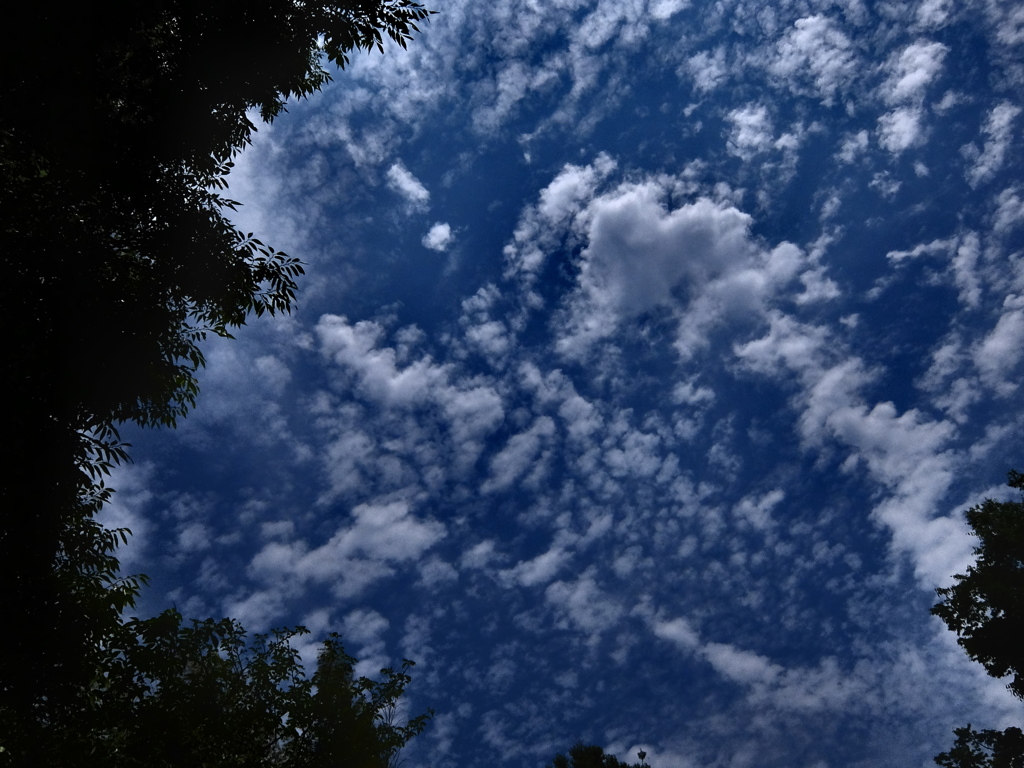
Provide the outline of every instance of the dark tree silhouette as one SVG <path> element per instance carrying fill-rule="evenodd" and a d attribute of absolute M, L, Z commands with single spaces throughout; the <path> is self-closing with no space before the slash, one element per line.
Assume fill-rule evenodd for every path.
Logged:
<path fill-rule="evenodd" d="M 619 761 L 614 755 L 606 754 L 601 746 L 591 745 L 585 745 L 581 742 L 577 742 L 569 751 L 568 756 L 558 753 L 546 768 L 642 768 L 640 763 L 630 764 Z"/>
<path fill-rule="evenodd" d="M 967 520 L 980 543 L 974 550 L 977 560 L 964 574 L 956 575 L 954 586 L 936 590 L 942 600 L 931 609 L 958 637 L 958 642 L 972 659 L 983 664 L 990 675 L 997 678 L 1012 677 L 1007 687 L 1018 699 L 1024 699 L 1024 501 L 997 502 L 989 499 L 966 513 Z M 1011 727 L 1002 732 L 993 730 L 975 731 L 969 726 L 955 730 L 957 739 L 952 751 L 937 756 L 936 762 L 948 768 L 1024 768 L 1024 737 L 1020 729 Z M 1010 487 L 1024 491 L 1024 475 L 1011 470 L 1008 481 Z"/>
<path fill-rule="evenodd" d="M 154 619 L 128 622 L 108 638 L 92 684 L 80 690 L 73 707 L 46 718 L 14 719 L 15 713 L 0 709 L 2 733 L 0 766 L 45 765 L 72 768 L 185 768 L 190 766 L 292 768 L 389 768 L 406 742 L 425 728 L 430 712 L 402 724 L 394 723 L 394 709 L 410 680 L 408 660 L 399 671 L 383 669 L 379 681 L 353 676 L 355 660 L 346 654 L 339 638 L 333 634 L 322 645 L 315 674 L 307 678 L 290 640 L 306 630 L 281 630 L 249 639 L 239 623 L 230 620 L 183 623 L 180 615 L 170 610 Z"/>
<path fill-rule="evenodd" d="M 263 0 L 251 3 L 220 0 L 127 0 L 70 4 L 43 0 L 22 4 L 0 53 L 0 255 L 3 259 L 5 295 L 0 314 L 7 341 L 1 372 L 9 400 L 6 438 L 0 451 L 0 589 L 0 706 L 54 707 L 63 687 L 73 691 L 87 682 L 98 625 L 121 609 L 126 592 L 109 589 L 111 552 L 91 520 L 109 493 L 101 478 L 127 456 L 115 429 L 120 422 L 171 426 L 195 403 L 196 372 L 204 362 L 200 345 L 207 334 L 228 335 L 251 315 L 289 311 L 302 269 L 298 261 L 237 230 L 225 214 L 237 204 L 224 195 L 232 157 L 251 140 L 252 113 L 269 122 L 284 110 L 286 99 L 307 96 L 329 81 L 328 64 L 343 66 L 353 50 L 383 49 L 384 35 L 403 46 L 429 12 L 412 0 Z"/>
<path fill-rule="evenodd" d="M 1024 733 L 1016 727 L 1010 727 L 1003 731 L 990 730 L 976 731 L 969 725 L 963 728 L 955 728 L 956 742 L 951 750 L 936 757 L 935 761 L 946 768 L 1024 768 Z"/>

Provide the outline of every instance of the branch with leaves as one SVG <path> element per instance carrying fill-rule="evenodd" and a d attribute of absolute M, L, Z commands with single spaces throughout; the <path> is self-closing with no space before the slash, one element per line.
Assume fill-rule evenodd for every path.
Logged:
<path fill-rule="evenodd" d="M 982 664 L 990 675 L 997 678 L 1011 677 L 1007 688 L 1019 699 L 1024 699 L 1024 494 L 1019 501 L 999 502 L 989 499 L 967 511 L 966 518 L 979 543 L 974 552 L 977 561 L 965 573 L 956 575 L 954 586 L 936 590 L 942 600 L 931 609 L 958 637 L 958 642 L 972 659 Z M 954 730 L 958 739 L 951 750 L 936 757 L 937 763 L 948 768 L 1024 768 L 1024 737 L 1020 729 L 1011 727 L 1003 731 L 976 731 L 969 726 Z M 1024 475 L 1012 470 L 1008 477 L 1008 486 L 1024 492 Z"/>

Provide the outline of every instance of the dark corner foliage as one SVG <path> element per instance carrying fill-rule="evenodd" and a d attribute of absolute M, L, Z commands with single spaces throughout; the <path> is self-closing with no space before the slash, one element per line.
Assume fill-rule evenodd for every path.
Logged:
<path fill-rule="evenodd" d="M 936 590 L 942 600 L 931 609 L 958 637 L 958 641 L 970 658 L 982 664 L 990 675 L 997 678 L 1009 677 L 1008 689 L 1019 699 L 1024 700 L 1024 501 L 998 502 L 987 498 L 982 504 L 966 511 L 967 520 L 979 543 L 974 551 L 977 561 L 963 574 L 956 575 L 954 586 Z M 969 725 L 955 730 L 956 742 L 951 750 L 936 757 L 936 762 L 945 768 L 1024 768 L 1024 735 L 1019 727 L 1009 727 L 1003 731 L 989 730 L 976 731 Z M 1008 481 L 1010 487 L 1024 491 L 1024 474 L 1011 470 Z"/>
<path fill-rule="evenodd" d="M 290 311 L 302 263 L 236 228 L 227 215 L 239 204 L 224 195 L 233 157 L 251 141 L 254 115 L 269 122 L 284 111 L 287 100 L 309 96 L 330 80 L 329 64 L 344 67 L 353 51 L 382 50 L 385 35 L 403 47 L 430 12 L 411 0 L 234 3 L 185 1 L 62 4 L 22 3 L 0 54 L 0 244 L 6 280 L 0 319 L 7 340 L 2 373 L 10 403 L 0 485 L 0 611 L 5 627 L 0 644 L 0 761 L 4 765 L 196 765 L 201 750 L 214 765 L 321 764 L 338 750 L 322 707 L 328 699 L 345 702 L 350 722 L 365 725 L 367 764 L 386 764 L 401 743 L 424 725 L 420 718 L 404 726 L 382 725 L 380 718 L 407 682 L 406 671 L 385 673 L 384 683 L 355 680 L 338 639 L 327 641 L 315 677 L 306 681 L 285 633 L 246 642 L 241 628 L 229 621 L 182 626 L 178 616 L 121 623 L 145 577 L 120 578 L 114 548 L 129 532 L 104 530 L 93 517 L 111 494 L 103 478 L 128 455 L 116 429 L 120 422 L 172 426 L 195 404 L 202 343 L 209 333 L 226 336 L 250 317 Z M 200 690 L 207 692 L 224 718 L 201 718 Z"/>

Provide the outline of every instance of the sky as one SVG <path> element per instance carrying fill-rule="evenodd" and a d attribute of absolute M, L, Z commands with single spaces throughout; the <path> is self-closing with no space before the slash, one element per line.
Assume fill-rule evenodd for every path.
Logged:
<path fill-rule="evenodd" d="M 929 607 L 972 558 L 964 511 L 984 498 L 1007 499 L 1006 471 L 1023 467 L 1020 375 L 1024 340 L 1024 4 L 1007 0 L 800 0 L 760 3 L 743 0 L 434 0 L 435 14 L 408 48 L 358 56 L 319 96 L 294 104 L 238 158 L 230 180 L 239 226 L 307 264 L 293 314 L 254 321 L 231 341 L 209 341 L 199 405 L 175 431 L 125 429 L 135 463 L 118 469 L 106 522 L 133 528 L 122 567 L 152 576 L 138 611 L 236 617 L 252 632 L 300 622 L 313 632 L 300 650 L 312 661 L 317 638 L 337 629 L 364 673 L 415 659 L 407 713 L 436 710 L 431 726 L 409 746 L 407 766 L 541 766 L 580 739 L 631 760 L 641 746 L 655 768 L 827 768 L 924 765 L 952 744 L 954 726 L 998 728 L 1021 722 L 1022 704 L 964 655 Z"/>

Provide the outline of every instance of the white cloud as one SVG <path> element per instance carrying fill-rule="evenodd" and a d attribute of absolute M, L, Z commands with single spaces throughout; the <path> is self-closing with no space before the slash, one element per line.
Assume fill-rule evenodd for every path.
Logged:
<path fill-rule="evenodd" d="M 980 249 L 979 239 L 975 233 L 967 233 L 962 240 L 957 249 L 953 261 L 954 282 L 959 289 L 959 299 L 966 308 L 973 309 L 979 306 L 982 294 L 982 278 L 978 268 Z"/>
<path fill-rule="evenodd" d="M 758 529 L 765 529 L 772 525 L 771 511 L 785 498 L 785 492 L 781 489 L 774 489 L 759 498 L 749 496 L 742 499 L 735 507 L 735 513 L 747 521 L 754 527 Z"/>
<path fill-rule="evenodd" d="M 597 409 L 591 402 L 574 392 L 564 400 L 559 409 L 559 414 L 565 422 L 570 439 L 585 441 L 591 435 L 602 427 L 603 421 Z"/>
<path fill-rule="evenodd" d="M 208 439 L 209 431 L 219 429 L 228 424 L 245 436 L 244 440 L 258 446 L 274 447 L 290 457 L 300 459 L 308 454 L 309 447 L 304 436 L 294 434 L 279 401 L 292 380 L 289 358 L 297 341 L 296 327 L 290 318 L 273 319 L 262 329 L 263 337 L 252 339 L 210 339 L 204 346 L 206 364 L 202 378 L 203 405 L 190 414 L 185 431 L 186 438 L 201 442 Z"/>
<path fill-rule="evenodd" d="M 780 674 L 782 669 L 764 657 L 749 651 L 744 651 L 727 644 L 709 643 L 702 648 L 705 657 L 715 670 L 727 678 L 736 682 L 746 684 L 771 684 Z"/>
<path fill-rule="evenodd" d="M 725 47 L 720 46 L 712 51 L 702 51 L 690 57 L 680 70 L 680 75 L 687 72 L 693 79 L 695 88 L 699 91 L 707 93 L 713 91 L 723 83 L 730 74 L 726 61 Z"/>
<path fill-rule="evenodd" d="M 629 317 L 667 304 L 679 290 L 683 297 L 696 295 L 707 282 L 732 271 L 752 258 L 755 250 L 748 233 L 750 217 L 735 208 L 703 199 L 668 212 L 664 204 L 665 187 L 655 181 L 623 185 L 613 192 L 598 198 L 587 208 L 587 247 L 583 252 L 577 293 L 570 299 L 569 322 L 558 348 L 572 357 L 593 341 L 613 332 L 620 318 Z"/>
<path fill-rule="evenodd" d="M 897 154 L 924 143 L 927 133 L 924 123 L 925 116 L 922 106 L 928 88 L 942 70 L 943 61 L 949 49 L 941 43 L 918 41 L 893 54 L 882 68 L 887 78 L 880 88 L 883 99 L 892 109 L 878 119 L 879 144 L 892 153 Z"/>
<path fill-rule="evenodd" d="M 677 618 L 669 621 L 658 622 L 653 625 L 653 630 L 656 636 L 675 643 L 685 650 L 695 650 L 699 647 L 700 641 L 699 636 L 685 619 Z"/>
<path fill-rule="evenodd" d="M 444 413 L 448 420 L 455 441 L 465 447 L 477 444 L 492 433 L 504 420 L 505 414 L 501 397 L 495 390 L 487 386 L 476 386 L 445 393 Z"/>
<path fill-rule="evenodd" d="M 491 540 L 487 540 L 476 544 L 463 554 L 460 563 L 461 567 L 467 569 L 485 569 L 490 562 L 499 556 L 495 553 L 495 543 Z"/>
<path fill-rule="evenodd" d="M 885 199 L 890 200 L 896 196 L 902 186 L 902 182 L 898 180 L 891 174 L 887 171 L 875 173 L 869 183 L 869 187 L 876 190 Z"/>
<path fill-rule="evenodd" d="M 1002 235 L 1009 234 L 1013 229 L 1017 228 L 1024 219 L 1024 203 L 1018 187 L 1011 187 L 1000 193 L 996 199 L 996 210 L 993 217 L 993 228 L 996 233 Z"/>
<path fill-rule="evenodd" d="M 429 192 L 424 186 L 400 161 L 396 161 L 388 170 L 386 175 L 388 187 L 400 195 L 406 202 L 409 209 L 413 211 L 423 211 L 428 207 L 430 196 Z"/>
<path fill-rule="evenodd" d="M 826 709 L 841 710 L 853 702 L 863 703 L 863 697 L 873 689 L 876 682 L 874 673 L 869 665 L 851 665 L 851 672 L 843 672 L 833 657 L 823 658 L 817 667 L 787 668 L 758 653 L 743 649 L 729 643 L 703 642 L 685 619 L 678 618 L 670 621 L 654 622 L 651 627 L 655 635 L 676 645 L 683 651 L 705 659 L 715 671 L 728 680 L 750 689 L 749 703 L 758 708 L 767 705 L 774 709 L 820 712 Z"/>
<path fill-rule="evenodd" d="M 858 61 L 849 38 L 827 17 L 817 15 L 797 20 L 791 30 L 777 45 L 777 58 L 770 64 L 770 72 L 790 82 L 809 74 L 813 89 L 825 105 L 831 105 L 838 96 L 847 90 L 858 74 Z"/>
<path fill-rule="evenodd" d="M 925 132 L 922 125 L 923 113 L 919 107 L 900 107 L 881 116 L 878 120 L 879 144 L 894 155 L 923 144 L 925 139 Z"/>
<path fill-rule="evenodd" d="M 208 526 L 199 521 L 193 521 L 184 525 L 179 529 L 177 539 L 177 546 L 180 551 L 192 553 L 208 549 L 212 546 L 212 533 Z"/>
<path fill-rule="evenodd" d="M 1002 395 L 1009 395 L 1017 389 L 1017 378 L 1014 374 L 1024 352 L 1024 298 L 1009 295 L 1004 302 L 1004 310 L 996 325 L 982 341 L 973 350 L 974 361 L 981 373 L 983 381 Z"/>
<path fill-rule="evenodd" d="M 362 392 L 369 398 L 399 405 L 415 405 L 428 399 L 435 388 L 445 386 L 450 372 L 446 366 L 437 365 L 429 358 L 421 358 L 403 367 L 398 361 L 395 349 L 378 345 L 384 338 L 384 328 L 374 321 L 362 321 L 352 325 L 343 317 L 324 314 L 316 327 L 323 355 L 340 366 L 356 372 Z"/>
<path fill-rule="evenodd" d="M 422 240 L 423 246 L 431 250 L 442 252 L 446 251 L 453 241 L 453 234 L 449 224 L 440 222 L 434 224 Z"/>
<path fill-rule="evenodd" d="M 921 104 L 928 88 L 942 70 L 944 59 L 949 50 L 945 45 L 935 42 L 917 41 L 891 57 L 884 67 L 887 77 L 882 86 L 883 97 L 889 105 Z"/>
<path fill-rule="evenodd" d="M 959 300 L 966 307 L 972 309 L 978 307 L 981 299 L 983 277 L 979 272 L 980 243 L 976 233 L 968 232 L 961 238 L 936 239 L 928 243 L 920 244 L 909 250 L 890 251 L 886 257 L 897 264 L 906 260 L 924 257 L 938 258 L 949 262 L 954 284 L 959 288 Z"/>
<path fill-rule="evenodd" d="M 558 581 L 551 584 L 545 592 L 547 601 L 561 613 L 557 623 L 561 626 L 574 626 L 588 634 L 593 642 L 600 633 L 610 629 L 617 624 L 624 613 L 623 606 L 599 587 L 592 571 L 587 571 L 574 582 Z"/>
<path fill-rule="evenodd" d="M 754 104 L 732 110 L 726 117 L 733 125 L 728 144 L 729 151 L 746 161 L 752 160 L 755 155 L 766 152 L 774 146 L 774 137 L 772 123 L 765 106 Z"/>
<path fill-rule="evenodd" d="M 381 492 L 392 492 L 422 484 L 432 487 L 450 477 L 462 477 L 472 470 L 484 447 L 484 441 L 503 423 L 505 416 L 503 400 L 493 383 L 476 376 L 465 376 L 455 364 L 438 365 L 428 356 L 416 357 L 412 346 L 400 342 L 397 347 L 387 346 L 385 326 L 370 320 L 352 324 L 342 317 L 324 314 L 316 328 L 322 354 L 332 365 L 338 391 L 355 394 L 365 402 L 383 407 L 373 432 L 368 431 L 366 414 L 353 404 L 338 408 L 328 404 L 324 407 L 323 423 L 332 425 L 324 460 L 331 478 L 331 491 L 323 497 L 325 501 L 364 487 L 373 478 Z M 416 414 L 425 411 L 441 418 L 424 422 Z"/>
<path fill-rule="evenodd" d="M 829 361 L 841 351 L 828 344 L 828 334 L 822 329 L 802 326 L 780 315 L 775 315 L 768 336 L 737 347 L 737 355 L 756 370 L 781 378 L 790 370 L 802 378 L 803 391 L 799 398 L 801 436 L 807 446 L 818 448 L 835 439 L 851 451 L 847 464 L 864 461 L 874 481 L 884 489 L 888 496 L 875 507 L 873 516 L 890 530 L 895 550 L 910 554 L 922 585 L 939 584 L 963 564 L 971 549 L 962 524 L 942 514 L 941 503 L 952 484 L 957 462 L 949 446 L 956 430 L 951 422 L 932 420 L 913 408 L 899 415 L 891 401 L 868 406 L 860 393 L 875 377 L 858 357 Z"/>
<path fill-rule="evenodd" d="M 121 572 L 126 575 L 135 573 L 142 563 L 149 545 L 151 523 L 150 516 L 154 495 L 150 487 L 154 479 L 155 465 L 149 462 L 136 465 L 123 465 L 113 468 L 108 485 L 116 490 L 111 499 L 102 509 L 97 520 L 107 529 L 127 529 L 131 532 L 127 543 L 120 546 L 116 553 L 121 565 Z"/>
<path fill-rule="evenodd" d="M 987 137 L 983 149 L 977 156 L 972 167 L 967 170 L 967 178 L 972 187 L 976 187 L 983 182 L 993 177 L 1003 165 L 1012 136 L 1011 129 L 1013 121 L 1021 112 L 1021 108 L 1007 102 L 1003 102 L 992 109 L 984 127 L 984 132 Z"/>
<path fill-rule="evenodd" d="M 853 163 L 857 158 L 865 153 L 868 147 L 868 131 L 862 130 L 857 133 L 846 136 L 843 141 L 838 156 L 841 161 L 845 163 Z"/>
<path fill-rule="evenodd" d="M 921 4 L 918 8 L 917 15 L 918 24 L 925 28 L 934 29 L 940 28 L 946 24 L 950 13 L 953 8 L 954 4 L 953 0 L 922 0 Z"/>
<path fill-rule="evenodd" d="M 467 326 L 465 337 L 466 341 L 495 363 L 504 359 L 512 347 L 513 341 L 507 327 L 503 322 L 490 320 L 476 325 Z"/>
<path fill-rule="evenodd" d="M 430 557 L 420 567 L 420 583 L 430 589 L 439 589 L 458 580 L 458 572 L 454 566 L 436 557 Z"/>
<path fill-rule="evenodd" d="M 285 611 L 285 589 L 270 589 L 247 592 L 241 597 L 225 599 L 224 609 L 227 614 L 240 623 L 250 631 L 265 631 L 272 622 Z"/>
<path fill-rule="evenodd" d="M 473 117 L 473 127 L 481 133 L 495 133 L 514 115 L 514 107 L 521 102 L 530 89 L 544 84 L 544 77 L 534 83 L 534 75 L 521 61 L 511 61 L 498 72 L 494 84 L 487 83 L 491 88 L 488 101 L 493 102 L 477 109 Z"/>
<path fill-rule="evenodd" d="M 703 642 L 685 619 L 655 622 L 650 626 L 655 636 L 673 643 L 684 653 L 705 659 L 719 675 L 746 689 L 745 705 L 756 717 L 755 721 L 744 720 L 745 729 L 776 731 L 788 711 L 804 716 L 832 711 L 847 717 L 870 710 L 887 710 L 890 697 L 879 693 L 880 684 L 888 691 L 905 688 L 908 696 L 919 689 L 918 674 L 942 680 L 941 686 L 977 690 L 979 670 L 968 661 L 945 631 L 921 648 L 893 647 L 878 650 L 872 659 L 858 655 L 849 660 L 826 655 L 813 665 L 787 667 L 765 656 L 730 643 Z M 982 683 L 983 694 L 993 699 L 992 706 L 1003 710 L 1012 705 L 990 680 Z"/>
<path fill-rule="evenodd" d="M 255 370 L 263 382 L 264 386 L 275 395 L 280 396 L 291 379 L 291 372 L 283 362 L 273 355 L 264 355 L 255 359 L 254 364 Z"/>
<path fill-rule="evenodd" d="M 411 515 L 409 505 L 402 502 L 379 504 L 362 504 L 352 510 L 351 518 L 325 543 L 311 550 L 304 540 L 268 543 L 252 558 L 248 569 L 251 577 L 273 589 L 286 589 L 291 582 L 299 584 L 309 582 L 330 584 L 335 595 L 342 598 L 355 598 L 370 585 L 393 576 L 400 564 L 416 561 L 446 535 L 445 525 L 433 520 L 420 520 Z"/>
<path fill-rule="evenodd" d="M 512 242 L 505 246 L 506 277 L 516 276 L 528 288 L 532 286 L 550 254 L 559 244 L 561 235 L 568 229 L 573 219 L 595 194 L 599 185 L 615 168 L 615 163 L 608 155 L 600 154 L 593 163 L 585 166 L 566 164 L 552 182 L 541 191 L 539 203 L 525 209 L 514 232 Z"/>
<path fill-rule="evenodd" d="M 302 253 L 312 257 L 319 256 L 319 250 L 312 236 L 322 220 L 324 212 L 319 200 L 309 192 L 323 187 L 322 173 L 323 159 L 321 153 L 311 153 L 302 168 L 284 171 L 288 147 L 276 124 L 260 126 L 251 144 L 235 157 L 229 180 L 231 197 L 245 203 L 229 215 L 230 220 L 243 232 L 252 232 L 263 241 L 289 253 Z M 302 216 L 295 215 L 295 211 L 301 209 Z"/>
<path fill-rule="evenodd" d="M 481 487 L 482 492 L 487 493 L 507 489 L 529 471 L 538 460 L 543 463 L 545 456 L 543 449 L 546 443 L 555 435 L 555 423 L 548 417 L 544 416 L 537 419 L 529 430 L 515 435 L 509 439 L 506 445 L 490 461 L 490 477 Z"/>
<path fill-rule="evenodd" d="M 526 207 L 517 227 L 514 242 L 506 246 L 507 276 L 517 279 L 527 312 L 541 307 L 541 300 L 532 293 L 536 276 L 551 250 L 581 246 L 576 287 L 565 299 L 555 323 L 559 352 L 570 360 L 589 356 L 594 344 L 615 334 L 623 322 L 644 313 L 662 311 L 674 316 L 678 327 L 677 352 L 686 358 L 705 345 L 708 331 L 725 317 L 764 310 L 766 303 L 796 279 L 803 283 L 805 289 L 794 298 L 803 304 L 835 299 L 840 291 L 818 262 L 825 249 L 817 246 L 810 256 L 788 242 L 767 251 L 750 237 L 751 217 L 723 199 L 694 195 L 691 182 L 665 175 L 621 183 L 605 192 L 597 184 L 615 168 L 611 160 L 601 157 L 592 167 L 567 166 L 542 193 L 540 205 Z M 505 340 L 503 329 L 480 316 L 480 334 Z M 669 209 L 667 202 L 681 196 L 693 200 Z"/>
<path fill-rule="evenodd" d="M 389 627 L 391 623 L 378 612 L 371 609 L 358 609 L 347 614 L 344 620 L 344 627 L 345 637 L 354 643 L 364 647 L 382 644 L 382 637 Z"/>
<path fill-rule="evenodd" d="M 651 16 L 657 20 L 662 21 L 667 20 L 680 11 L 690 6 L 690 0 L 652 0 L 649 7 Z"/>
<path fill-rule="evenodd" d="M 712 403 L 715 399 L 715 394 L 713 390 L 707 387 L 697 385 L 693 380 L 677 383 L 673 390 L 673 398 L 675 402 L 695 406 L 704 406 Z"/>
<path fill-rule="evenodd" d="M 988 0 L 984 6 L 985 11 L 989 17 L 989 22 L 994 33 L 996 41 L 1012 50 L 1024 42 L 1024 10 L 1018 4 L 1007 4 L 993 0 Z"/>
<path fill-rule="evenodd" d="M 521 562 L 514 567 L 501 572 L 501 576 L 507 583 L 516 583 L 523 586 L 528 587 L 544 584 L 550 582 L 571 558 L 570 554 L 560 547 L 556 546 L 530 560 Z"/>
<path fill-rule="evenodd" d="M 353 672 L 356 676 L 376 677 L 381 669 L 389 665 L 389 660 L 386 651 L 385 634 L 390 626 L 390 621 L 376 611 L 371 609 L 357 609 L 346 615 L 343 621 L 343 638 L 358 660 Z"/>

